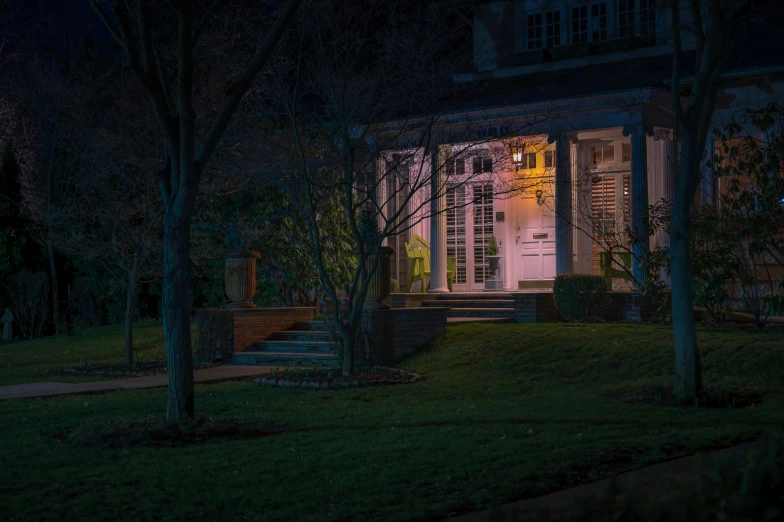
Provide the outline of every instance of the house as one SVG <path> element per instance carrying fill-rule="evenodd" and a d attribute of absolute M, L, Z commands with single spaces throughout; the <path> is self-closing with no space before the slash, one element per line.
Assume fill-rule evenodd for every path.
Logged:
<path fill-rule="evenodd" d="M 416 233 L 431 244 L 431 293 L 447 292 L 447 258 L 454 258 L 454 292 L 486 291 L 490 274 L 486 248 L 493 235 L 501 248 L 500 288 L 507 291 L 550 289 L 555 275 L 573 273 L 611 275 L 613 290 L 628 291 L 645 277 L 627 239 L 630 231 L 641 230 L 649 204 L 672 198 L 678 153 L 669 88 L 672 71 L 672 16 L 665 0 L 517 0 L 483 1 L 453 0 L 452 5 L 473 28 L 473 62 L 470 69 L 453 74 L 454 85 L 466 87 L 467 94 L 451 109 L 450 118 L 473 122 L 476 141 L 442 142 L 435 149 L 418 153 L 433 155 L 433 168 L 440 168 L 444 188 L 433 203 L 433 212 L 387 243 L 396 250 L 391 271 L 405 292 L 410 263 L 406 258 L 404 244 Z M 762 107 L 775 100 L 784 101 L 784 57 L 774 31 L 779 19 L 751 17 L 736 25 L 736 42 L 723 75 L 714 118 L 715 126 L 747 107 Z M 715 147 L 710 140 L 706 149 L 701 189 L 697 192 L 697 204 L 716 202 L 718 184 L 709 166 Z M 685 37 L 682 94 L 687 97 L 695 57 L 696 39 Z M 667 235 L 660 232 L 649 239 L 651 246 L 667 245 Z M 424 291 L 416 282 L 411 292 Z"/>

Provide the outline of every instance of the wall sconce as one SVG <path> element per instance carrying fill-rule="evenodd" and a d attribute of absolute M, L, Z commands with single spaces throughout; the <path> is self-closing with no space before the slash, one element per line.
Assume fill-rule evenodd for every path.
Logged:
<path fill-rule="evenodd" d="M 512 153 L 513 161 L 516 168 L 520 167 L 522 165 L 522 161 L 523 153 L 522 148 L 513 148 Z"/>

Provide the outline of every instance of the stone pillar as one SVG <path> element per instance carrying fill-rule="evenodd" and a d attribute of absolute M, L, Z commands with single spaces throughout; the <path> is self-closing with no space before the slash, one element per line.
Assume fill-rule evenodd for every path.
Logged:
<path fill-rule="evenodd" d="M 555 191 L 556 223 L 556 275 L 572 273 L 573 269 L 573 232 L 574 228 L 573 221 L 573 204 L 572 200 L 573 190 L 571 147 L 571 138 L 565 134 L 556 138 Z"/>
<path fill-rule="evenodd" d="M 649 234 L 646 219 L 648 208 L 647 141 L 645 129 L 640 125 L 624 128 L 624 135 L 631 135 L 631 228 L 636 240 L 633 246 L 632 267 L 632 274 L 634 278 L 641 285 L 645 280 L 645 272 L 638 260 L 649 250 Z"/>
<path fill-rule="evenodd" d="M 430 245 L 431 265 L 430 286 L 429 293 L 445 293 L 449 291 L 447 283 L 446 214 L 446 198 L 445 173 L 439 161 L 439 148 L 437 147 L 432 151 L 431 164 L 431 206 L 430 229 Z"/>

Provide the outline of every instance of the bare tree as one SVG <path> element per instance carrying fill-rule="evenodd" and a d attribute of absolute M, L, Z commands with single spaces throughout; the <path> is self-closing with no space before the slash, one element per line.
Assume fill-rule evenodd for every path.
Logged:
<path fill-rule="evenodd" d="M 462 95 L 450 80 L 456 62 L 462 58 L 462 35 L 451 27 L 443 12 L 415 2 L 340 2 L 336 0 L 306 3 L 298 23 L 299 41 L 293 43 L 275 68 L 276 88 L 269 91 L 283 120 L 283 131 L 277 134 L 262 164 L 275 182 L 291 196 L 308 228 L 309 246 L 325 293 L 333 303 L 332 318 L 340 338 L 343 375 L 352 375 L 364 304 L 387 238 L 406 232 L 432 218 L 446 219 L 445 196 L 480 179 L 493 181 L 493 189 L 479 198 L 518 194 L 531 181 L 523 179 L 506 180 L 497 174 L 509 168 L 513 149 L 525 146 L 512 138 L 526 130 L 531 131 L 548 116 L 522 118 L 492 137 L 479 137 L 478 130 L 487 126 L 487 121 L 450 120 L 448 103 Z M 353 243 L 357 264 L 349 284 L 341 286 L 323 245 L 328 240 L 319 222 L 336 200 Z M 473 201 L 453 202 L 449 211 L 462 210 Z M 445 271 L 446 258 L 439 259 Z"/>
<path fill-rule="evenodd" d="M 195 51 L 204 30 L 217 22 L 213 12 L 223 5 L 216 1 L 205 3 L 187 0 L 165 6 L 148 1 L 113 0 L 110 14 L 101 0 L 90 0 L 93 7 L 119 45 L 133 73 L 147 92 L 164 135 L 163 164 L 157 177 L 165 208 L 163 222 L 164 234 L 163 305 L 165 335 L 167 348 L 169 389 L 167 411 L 167 420 L 178 421 L 194 418 L 193 368 L 190 328 L 190 309 L 189 286 L 191 278 L 190 243 L 191 218 L 202 174 L 242 100 L 267 62 L 281 36 L 293 18 L 301 0 L 289 0 L 281 9 L 261 41 L 243 42 L 253 47 L 249 57 L 238 72 L 226 71 L 231 79 L 218 105 L 212 108 L 211 122 L 203 127 L 197 125 L 194 103 L 194 75 L 198 65 Z M 160 36 L 176 22 L 176 39 L 168 45 L 175 55 L 174 61 L 165 59 L 164 44 Z M 240 52 L 243 48 L 236 42 L 228 52 Z"/>

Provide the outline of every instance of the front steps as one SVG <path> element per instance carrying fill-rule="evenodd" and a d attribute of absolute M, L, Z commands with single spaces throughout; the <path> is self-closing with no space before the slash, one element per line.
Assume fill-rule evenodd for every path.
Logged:
<path fill-rule="evenodd" d="M 232 359 L 234 364 L 260 365 L 278 367 L 288 367 L 295 366 L 304 367 L 335 368 L 339 367 L 337 356 L 333 351 L 334 341 L 328 323 L 324 321 L 297 322 L 288 330 L 275 332 L 264 341 L 256 343 L 256 349 L 240 352 L 235 352 Z"/>
<path fill-rule="evenodd" d="M 484 322 L 509 322 L 514 320 L 514 302 L 508 294 L 498 293 L 474 293 L 463 295 L 456 293 L 448 293 L 444 294 L 432 294 L 422 301 L 422 307 L 450 307 L 447 317 L 448 323 Z"/>

